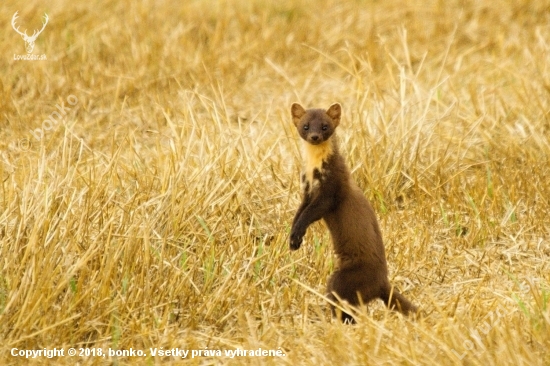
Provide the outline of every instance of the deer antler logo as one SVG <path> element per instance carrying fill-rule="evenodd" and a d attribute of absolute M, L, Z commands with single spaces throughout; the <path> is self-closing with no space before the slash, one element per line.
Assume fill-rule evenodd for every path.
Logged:
<path fill-rule="evenodd" d="M 28 54 L 32 53 L 35 43 L 36 39 L 42 32 L 46 26 L 48 22 L 49 19 L 47 14 L 44 14 L 44 20 L 42 28 L 40 31 L 35 30 L 32 36 L 28 36 L 26 33 L 26 29 L 24 33 L 23 34 L 20 30 L 19 32 L 19 27 L 16 27 L 16 22 L 18 11 L 16 11 L 12 18 L 12 22 L 11 23 L 14 30 L 19 34 L 20 34 L 25 42 L 25 47 Z"/>

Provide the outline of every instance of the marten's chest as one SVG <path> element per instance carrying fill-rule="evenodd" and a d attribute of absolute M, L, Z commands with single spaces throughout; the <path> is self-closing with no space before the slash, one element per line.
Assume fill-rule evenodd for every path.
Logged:
<path fill-rule="evenodd" d="M 306 142 L 304 143 L 305 157 L 305 165 L 302 177 L 303 190 L 305 194 L 310 194 L 316 191 L 320 187 L 328 172 L 328 161 L 333 152 L 331 141 L 327 141 L 318 145 L 312 145 Z"/>

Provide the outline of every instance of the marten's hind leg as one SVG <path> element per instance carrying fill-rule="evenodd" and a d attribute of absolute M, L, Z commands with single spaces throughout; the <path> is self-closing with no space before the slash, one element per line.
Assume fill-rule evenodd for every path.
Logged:
<path fill-rule="evenodd" d="M 338 303 L 337 297 L 332 294 L 336 294 L 341 300 L 345 300 L 352 306 L 358 306 L 361 302 L 365 304 L 379 297 L 380 297 L 379 287 L 366 281 L 365 276 L 365 270 L 360 266 L 346 268 L 336 270 L 331 276 L 328 282 L 327 290 L 329 299 Z M 353 316 L 342 311 L 341 318 L 343 322 L 355 323 Z M 331 305 L 333 315 L 337 316 L 335 307 Z M 358 295 L 362 296 L 360 303 Z"/>
<path fill-rule="evenodd" d="M 355 324 L 355 320 L 352 315 L 349 314 L 343 311 L 341 311 L 339 319 L 344 323 Z M 332 315 L 334 318 L 338 317 L 338 312 L 336 308 L 333 304 L 330 304 Z M 337 304 L 338 304 L 338 300 L 334 294 L 332 293 L 328 293 L 327 296 L 331 301 Z"/>

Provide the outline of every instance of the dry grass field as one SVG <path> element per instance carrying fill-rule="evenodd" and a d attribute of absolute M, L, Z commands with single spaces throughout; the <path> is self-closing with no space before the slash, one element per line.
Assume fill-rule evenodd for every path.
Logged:
<path fill-rule="evenodd" d="M 0 365 L 130 365 L 183 364 L 218 365 L 550 365 L 550 1 L 510 1 L 316 1 L 204 0 L 49 2 L 4 0 L 0 6 L 0 179 Z M 289 117 L 291 102 L 321 108 L 340 101 L 345 112 L 338 133 L 342 151 L 355 179 L 376 210 L 384 237 L 391 282 L 424 311 L 424 317 L 415 321 L 385 309 L 379 300 L 361 309 L 357 325 L 344 325 L 333 319 L 323 293 L 335 264 L 328 232 L 321 222 L 309 228 L 302 249 L 291 253 L 288 247 L 290 224 L 300 201 L 301 143 Z M 33 55 L 46 55 L 46 60 L 21 60 L 26 45 L 10 24 L 17 10 L 19 31 L 40 29 L 46 12 L 50 22 L 36 40 Z M 52 359 L 31 351 L 56 349 L 65 353 Z M 183 352 L 162 356 L 161 349 Z"/>

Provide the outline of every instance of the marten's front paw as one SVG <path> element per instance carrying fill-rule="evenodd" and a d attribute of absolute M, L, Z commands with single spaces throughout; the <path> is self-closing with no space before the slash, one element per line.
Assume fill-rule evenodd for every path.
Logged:
<path fill-rule="evenodd" d="M 291 250 L 295 250 L 299 249 L 302 243 L 303 237 L 303 235 L 299 235 L 295 232 L 292 232 L 290 236 L 290 248 Z"/>

